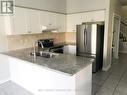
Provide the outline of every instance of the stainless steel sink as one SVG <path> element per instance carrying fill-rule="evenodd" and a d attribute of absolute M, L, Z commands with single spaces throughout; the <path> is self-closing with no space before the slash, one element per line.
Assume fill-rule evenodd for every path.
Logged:
<path fill-rule="evenodd" d="M 41 52 L 37 52 L 33 53 L 35 52 L 30 53 L 31 56 L 38 56 L 46 58 L 53 58 L 58 56 L 60 54 L 50 52 L 40 51 Z"/>

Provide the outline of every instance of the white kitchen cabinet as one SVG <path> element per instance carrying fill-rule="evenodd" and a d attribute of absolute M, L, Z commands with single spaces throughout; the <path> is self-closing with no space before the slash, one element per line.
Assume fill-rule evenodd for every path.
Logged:
<path fill-rule="evenodd" d="M 94 22 L 101 21 L 105 21 L 105 10 L 101 10 L 99 11 L 95 11 L 82 13 L 72 14 L 67 15 L 67 32 L 76 32 L 76 25 L 81 24 L 84 22 Z"/>
<path fill-rule="evenodd" d="M 68 46 L 64 46 L 64 53 L 67 54 L 72 54 L 76 55 L 76 46 L 72 45 L 66 45 Z"/>
<path fill-rule="evenodd" d="M 4 31 L 6 35 L 11 35 L 13 32 L 13 35 L 15 31 L 14 30 L 14 21 L 13 23 L 14 16 L 12 15 L 5 15 L 7 16 L 3 16 L 3 18 L 4 22 L 2 23 L 4 26 Z"/>
<path fill-rule="evenodd" d="M 47 29 L 57 28 L 59 32 L 65 32 L 66 28 L 66 16 L 63 14 L 54 13 L 41 11 L 40 14 L 40 21 L 41 25 L 39 26 L 44 27 L 42 26 L 49 28 Z"/>
<path fill-rule="evenodd" d="M 40 17 L 40 12 L 36 10 L 34 10 L 23 8 L 16 7 L 15 9 L 15 13 L 12 17 L 11 15 L 10 18 L 9 17 L 7 18 L 6 16 L 6 19 L 9 19 L 8 21 L 11 26 L 10 25 L 11 29 L 11 32 L 8 32 L 5 34 L 9 35 L 13 35 L 26 34 L 41 33 L 40 24 L 40 20 L 39 15 Z"/>
<path fill-rule="evenodd" d="M 82 22 L 92 22 L 94 18 L 93 17 L 94 13 L 93 15 L 93 12 L 87 12 L 83 13 L 79 13 L 79 16 L 82 18 L 80 18 Z M 77 13 L 77 15 L 78 15 L 78 14 Z"/>
<path fill-rule="evenodd" d="M 49 29 L 58 27 L 57 26 L 57 21 L 56 23 L 57 19 L 57 14 L 56 13 L 46 12 L 43 11 L 39 14 L 41 14 L 40 17 L 40 19 L 41 27 L 45 26 Z"/>
<path fill-rule="evenodd" d="M 24 14 L 26 14 L 27 22 L 27 33 L 41 33 L 40 24 L 40 11 L 28 9 L 26 9 L 26 13 Z"/>
<path fill-rule="evenodd" d="M 49 12 L 48 15 L 49 13 L 49 28 L 56 28 L 57 26 L 57 15 L 58 14 L 54 13 Z"/>
<path fill-rule="evenodd" d="M 49 29 L 50 28 L 56 28 L 57 24 L 56 22 L 57 18 L 57 14 L 55 13 L 48 12 L 42 11 L 40 11 L 40 25 L 41 27 L 45 26 Z M 42 30 L 43 30 L 43 29 L 42 28 Z"/>
<path fill-rule="evenodd" d="M 102 10 L 98 11 L 94 11 L 93 14 L 93 21 L 105 21 L 105 10 Z"/>
<path fill-rule="evenodd" d="M 26 34 L 27 32 L 27 24 L 26 11 L 24 8 L 17 8 L 16 6 L 15 11 L 15 13 L 13 17 L 13 20 L 11 21 L 13 24 L 12 26 L 14 30 L 13 32 L 12 30 L 10 34 L 9 32 L 10 35 L 13 34 L 11 35 L 16 34 Z"/>
<path fill-rule="evenodd" d="M 59 32 L 65 32 L 66 30 L 66 15 L 62 14 L 55 13 L 43 11 L 33 10 L 32 9 L 20 8 L 16 7 L 15 10 L 16 8 L 15 14 L 13 18 L 14 30 L 15 31 L 9 34 L 13 34 L 11 35 L 15 34 L 13 35 L 20 34 L 26 34 L 41 33 L 43 29 L 47 29 L 46 28 L 50 29 L 54 28 L 58 29 Z"/>
<path fill-rule="evenodd" d="M 48 26 L 50 22 L 49 17 L 49 12 L 44 11 L 40 11 L 40 22 L 41 26 Z"/>
<path fill-rule="evenodd" d="M 70 15 L 67 15 L 67 32 L 76 32 L 76 24 L 75 19 L 76 21 L 76 15 L 72 15 L 74 14 Z"/>
<path fill-rule="evenodd" d="M 84 23 L 84 17 L 85 17 L 83 13 L 79 13 L 77 14 L 73 14 L 67 15 L 67 32 L 76 32 L 76 25 L 81 24 L 83 21 Z"/>
<path fill-rule="evenodd" d="M 91 95 L 92 73 L 92 64 L 89 64 L 89 60 L 88 62 L 87 60 L 88 64 L 86 67 L 82 67 L 82 69 L 77 71 L 73 76 L 72 74 L 64 73 L 64 71 L 59 71 L 51 69 L 48 67 L 39 65 L 35 63 L 31 63 L 26 61 L 20 60 L 16 58 L 9 57 L 9 68 L 11 76 L 10 77 L 12 81 L 29 91 L 35 95 Z M 45 91 L 42 89 L 56 89 L 60 90 L 58 91 L 50 90 L 52 91 L 46 90 Z M 69 63 L 74 65 L 74 67 L 77 67 L 78 65 L 79 64 L 75 64 L 76 63 L 79 63 L 75 61 L 76 62 L 75 63 Z M 60 65 L 62 69 L 62 67 L 61 64 L 57 64 L 55 65 Z M 71 58 L 70 60 L 70 62 L 73 62 Z M 69 62 L 65 60 L 65 64 L 67 62 Z M 70 65 L 68 64 L 64 65 L 66 66 Z M 72 57 L 70 57 L 66 58 L 68 59 Z M 65 89 L 66 91 L 64 92 L 63 90 Z M 66 68 L 67 69 L 71 71 L 70 69 Z M 75 68 L 74 68 L 71 69 L 75 70 Z M 75 59 L 73 60 L 77 60 L 79 59 Z M 84 63 L 83 61 L 82 63 Z M 39 87 L 39 91 L 38 89 Z M 75 94 L 76 93 L 78 94 Z"/>
<path fill-rule="evenodd" d="M 66 15 L 62 14 L 57 14 L 57 23 L 56 21 L 57 27 L 59 32 L 66 32 Z"/>

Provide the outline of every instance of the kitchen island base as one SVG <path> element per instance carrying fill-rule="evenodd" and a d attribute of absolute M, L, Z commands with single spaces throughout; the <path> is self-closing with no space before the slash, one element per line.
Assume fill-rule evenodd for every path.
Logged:
<path fill-rule="evenodd" d="M 73 75 L 70 75 L 58 72 L 52 69 L 47 69 L 49 68 L 44 67 L 34 64 L 33 64 L 29 62 L 20 60 L 15 58 L 9 57 L 10 66 L 11 78 L 12 81 L 18 84 L 27 90 L 31 92 L 35 95 L 91 95 L 92 75 L 92 64 L 90 64 L 86 67 L 80 71 Z"/>

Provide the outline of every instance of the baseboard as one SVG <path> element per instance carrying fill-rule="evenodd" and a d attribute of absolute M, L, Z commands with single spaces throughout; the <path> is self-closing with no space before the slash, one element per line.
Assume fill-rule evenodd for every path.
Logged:
<path fill-rule="evenodd" d="M 102 71 L 108 71 L 110 69 L 111 65 L 110 63 L 106 68 L 104 67 L 103 66 Z"/>
<path fill-rule="evenodd" d="M 10 78 L 6 78 L 8 79 L 0 80 L 0 84 L 4 83 L 10 80 Z"/>

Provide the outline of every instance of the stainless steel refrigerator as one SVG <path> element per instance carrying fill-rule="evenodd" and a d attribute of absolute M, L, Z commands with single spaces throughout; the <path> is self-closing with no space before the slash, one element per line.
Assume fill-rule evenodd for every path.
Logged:
<path fill-rule="evenodd" d="M 77 56 L 81 56 L 93 58 L 96 60 L 93 63 L 93 72 L 96 72 L 102 69 L 103 63 L 103 53 L 104 37 L 104 22 L 90 22 L 88 23 L 84 23 L 80 25 L 77 25 L 77 33 L 76 33 L 77 35 L 76 40 L 77 38 L 76 42 L 77 40 L 76 44 L 77 42 L 77 53 L 76 51 Z"/>

